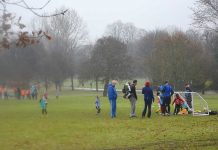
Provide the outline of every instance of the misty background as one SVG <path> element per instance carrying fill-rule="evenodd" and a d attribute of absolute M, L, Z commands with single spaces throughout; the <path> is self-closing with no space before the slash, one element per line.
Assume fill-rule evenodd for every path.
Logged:
<path fill-rule="evenodd" d="M 61 87 L 66 80 L 70 82 L 70 88 L 74 91 L 76 79 L 81 85 L 85 82 L 93 82 L 93 86 L 98 92 L 99 84 L 104 84 L 104 95 L 106 95 L 107 85 L 111 79 L 116 79 L 120 82 L 135 79 L 150 80 L 155 88 L 166 80 L 170 82 L 176 90 L 183 90 L 186 83 L 190 83 L 195 90 L 217 90 L 218 81 L 217 77 L 218 69 L 218 51 L 217 19 L 217 10 L 215 10 L 215 16 L 210 16 L 214 19 L 209 19 L 210 9 L 204 9 L 206 5 L 202 5 L 201 1 L 191 0 L 162 0 L 148 1 L 140 0 L 136 1 L 126 0 L 114 1 L 116 0 L 106 1 L 98 0 L 88 1 L 80 0 L 82 1 L 67 0 L 63 1 L 53 0 L 43 9 L 33 9 L 33 7 L 39 7 L 43 5 L 43 1 L 35 1 L 25 0 L 29 7 L 25 9 L 16 5 L 6 5 L 6 9 L 17 16 L 22 16 L 22 19 L 18 19 L 20 29 L 21 27 L 20 20 L 26 26 L 23 32 L 19 32 L 24 38 L 20 41 L 16 42 L 14 38 L 10 39 L 11 43 L 15 42 L 15 46 L 6 45 L 9 50 L 1 50 L 0 57 L 0 84 L 8 87 L 15 86 L 19 86 L 22 88 L 29 88 L 30 84 L 37 82 L 44 83 L 46 90 L 50 84 L 55 84 L 57 89 L 61 89 Z M 2 35 L 8 35 L 10 28 L 4 28 L 11 18 L 5 15 L 4 10 L 1 15 L 2 17 Z M 25 37 L 28 33 L 39 36 L 43 33 L 47 39 L 33 39 Z M 54 17 L 40 17 L 33 13 L 34 12 L 44 15 L 56 14 L 68 10 L 62 15 L 58 15 Z M 203 11 L 206 15 L 206 17 L 195 12 L 200 12 L 201 8 L 208 11 Z M 205 18 L 211 22 L 205 25 L 200 23 L 205 22 Z M 215 8 L 217 7 L 217 1 L 214 2 Z M 18 32 L 15 28 L 12 32 Z"/>

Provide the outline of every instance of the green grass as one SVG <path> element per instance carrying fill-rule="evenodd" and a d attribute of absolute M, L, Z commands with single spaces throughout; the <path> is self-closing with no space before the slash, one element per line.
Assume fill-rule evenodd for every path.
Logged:
<path fill-rule="evenodd" d="M 0 100 L 0 149 L 3 150 L 72 150 L 85 149 L 91 150 L 100 149 L 127 149 L 132 150 L 137 149 L 176 149 L 177 146 L 180 149 L 218 149 L 218 115 L 214 116 L 194 117 L 190 115 L 186 116 L 173 116 L 165 117 L 152 113 L 152 118 L 141 119 L 140 115 L 143 108 L 143 97 L 139 95 L 139 99 L 137 102 L 137 112 L 138 118 L 130 119 L 129 114 L 130 105 L 128 101 L 119 97 L 117 105 L 117 119 L 111 119 L 109 115 L 109 104 L 107 98 L 101 97 L 102 111 L 100 115 L 96 115 L 95 104 L 94 105 L 96 93 L 92 92 L 69 91 L 65 91 L 57 101 L 52 94 L 49 95 L 48 114 L 47 116 L 42 116 L 38 101 L 22 100 L 21 101 L 15 100 Z M 211 109 L 218 110 L 218 95 L 206 95 L 205 97 L 208 102 Z M 154 104 L 153 111 L 158 107 Z"/>

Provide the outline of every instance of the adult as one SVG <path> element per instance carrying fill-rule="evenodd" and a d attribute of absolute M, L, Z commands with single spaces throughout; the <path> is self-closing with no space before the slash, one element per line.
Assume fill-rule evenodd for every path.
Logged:
<path fill-rule="evenodd" d="M 147 117 L 150 118 L 151 116 L 151 108 L 152 102 L 154 102 L 153 90 L 152 89 L 150 86 L 150 82 L 145 82 L 145 85 L 142 90 L 142 94 L 144 94 L 144 109 L 142 113 L 142 117 L 146 117 L 145 116 L 148 108 L 148 112 Z"/>
<path fill-rule="evenodd" d="M 162 111 L 162 115 L 170 115 L 170 109 L 171 97 L 174 93 L 173 89 L 172 88 L 169 84 L 168 81 L 165 81 L 165 83 L 162 87 L 163 104 Z"/>
<path fill-rule="evenodd" d="M 189 107 L 192 108 L 192 97 L 191 93 L 192 91 L 189 84 L 186 84 L 185 87 L 185 98 Z"/>
<path fill-rule="evenodd" d="M 32 100 L 37 99 L 38 92 L 36 86 L 34 85 L 32 85 L 31 90 L 30 88 L 32 99 L 34 99 Z"/>
<path fill-rule="evenodd" d="M 7 99 L 8 99 L 8 94 L 7 87 L 5 87 L 4 90 L 4 98 Z"/>
<path fill-rule="evenodd" d="M 16 92 L 17 96 L 17 99 L 20 100 L 21 96 L 21 91 L 19 87 L 17 89 L 17 94 Z"/>
<path fill-rule="evenodd" d="M 0 85 L 0 96 L 2 99 L 3 95 L 2 97 L 3 91 L 3 86 Z"/>
<path fill-rule="evenodd" d="M 116 107 L 117 93 L 115 86 L 117 82 L 116 80 L 112 80 L 112 81 L 108 86 L 108 97 L 110 104 L 110 108 L 111 118 L 115 118 L 116 116 Z"/>
<path fill-rule="evenodd" d="M 25 97 L 25 89 L 21 89 L 21 96 L 23 100 Z"/>
<path fill-rule="evenodd" d="M 26 96 L 30 101 L 31 98 L 30 93 L 30 89 L 27 89 L 25 92 Z"/>
<path fill-rule="evenodd" d="M 130 113 L 130 117 L 136 117 L 136 116 L 135 112 L 136 108 L 137 95 L 136 90 L 137 80 L 133 80 L 133 82 L 130 87 L 131 91 L 130 89 L 130 93 L 131 95 L 129 99 L 130 103 L 131 107 L 130 105 L 131 108 Z"/>
<path fill-rule="evenodd" d="M 58 86 L 56 89 L 56 94 L 55 92 L 56 96 L 56 99 L 58 99 L 60 95 L 60 90 Z"/>

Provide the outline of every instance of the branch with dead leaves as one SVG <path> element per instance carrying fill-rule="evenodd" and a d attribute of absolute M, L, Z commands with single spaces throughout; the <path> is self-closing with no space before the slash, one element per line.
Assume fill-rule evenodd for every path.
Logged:
<path fill-rule="evenodd" d="M 51 36 L 46 32 L 42 31 L 36 31 L 31 33 L 22 30 L 26 27 L 25 24 L 21 23 L 21 17 L 19 17 L 16 21 L 16 17 L 11 14 L 13 13 L 8 12 L 6 6 L 11 5 L 12 5 L 26 9 L 33 13 L 35 15 L 39 17 L 52 17 L 56 16 L 63 15 L 69 10 L 67 9 L 63 10 L 59 12 L 48 15 L 43 15 L 38 13 L 37 10 L 41 10 L 45 8 L 51 1 L 52 0 L 48 0 L 40 7 L 32 7 L 24 0 L 0 0 L 0 6 L 2 6 L 2 10 L 0 7 L 0 11 L 2 11 L 2 15 L 0 18 L 0 50 L 7 49 L 11 47 L 12 43 L 14 43 L 14 40 L 16 44 L 14 45 L 18 46 L 25 47 L 32 44 L 39 43 L 42 38 L 44 37 L 49 40 L 51 40 Z M 14 32 L 13 28 L 18 28 L 16 33 Z"/>

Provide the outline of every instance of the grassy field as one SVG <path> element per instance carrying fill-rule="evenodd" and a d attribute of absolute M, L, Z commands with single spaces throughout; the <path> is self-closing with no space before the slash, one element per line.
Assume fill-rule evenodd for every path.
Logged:
<path fill-rule="evenodd" d="M 106 98 L 101 97 L 102 111 L 100 115 L 96 115 L 95 104 L 94 105 L 96 93 L 93 92 L 65 91 L 58 100 L 51 94 L 49 95 L 48 114 L 47 116 L 42 116 L 38 101 L 22 100 L 0 100 L 0 150 L 78 150 L 82 149 L 95 150 L 95 149 L 100 150 L 104 149 L 108 150 L 119 149 L 125 150 L 154 149 L 201 149 L 218 149 L 218 115 L 214 116 L 194 117 L 190 115 L 186 116 L 161 116 L 153 112 L 150 119 L 146 118 L 142 119 L 140 115 L 143 108 L 143 97 L 139 95 L 139 99 L 137 102 L 137 118 L 129 119 L 129 113 L 130 105 L 128 101 L 119 97 L 117 105 L 117 119 L 111 119 L 109 115 L 109 104 Z M 208 102 L 211 109 L 218 110 L 218 95 L 206 95 L 205 98 Z M 155 103 L 153 110 L 154 110 L 158 107 Z"/>

